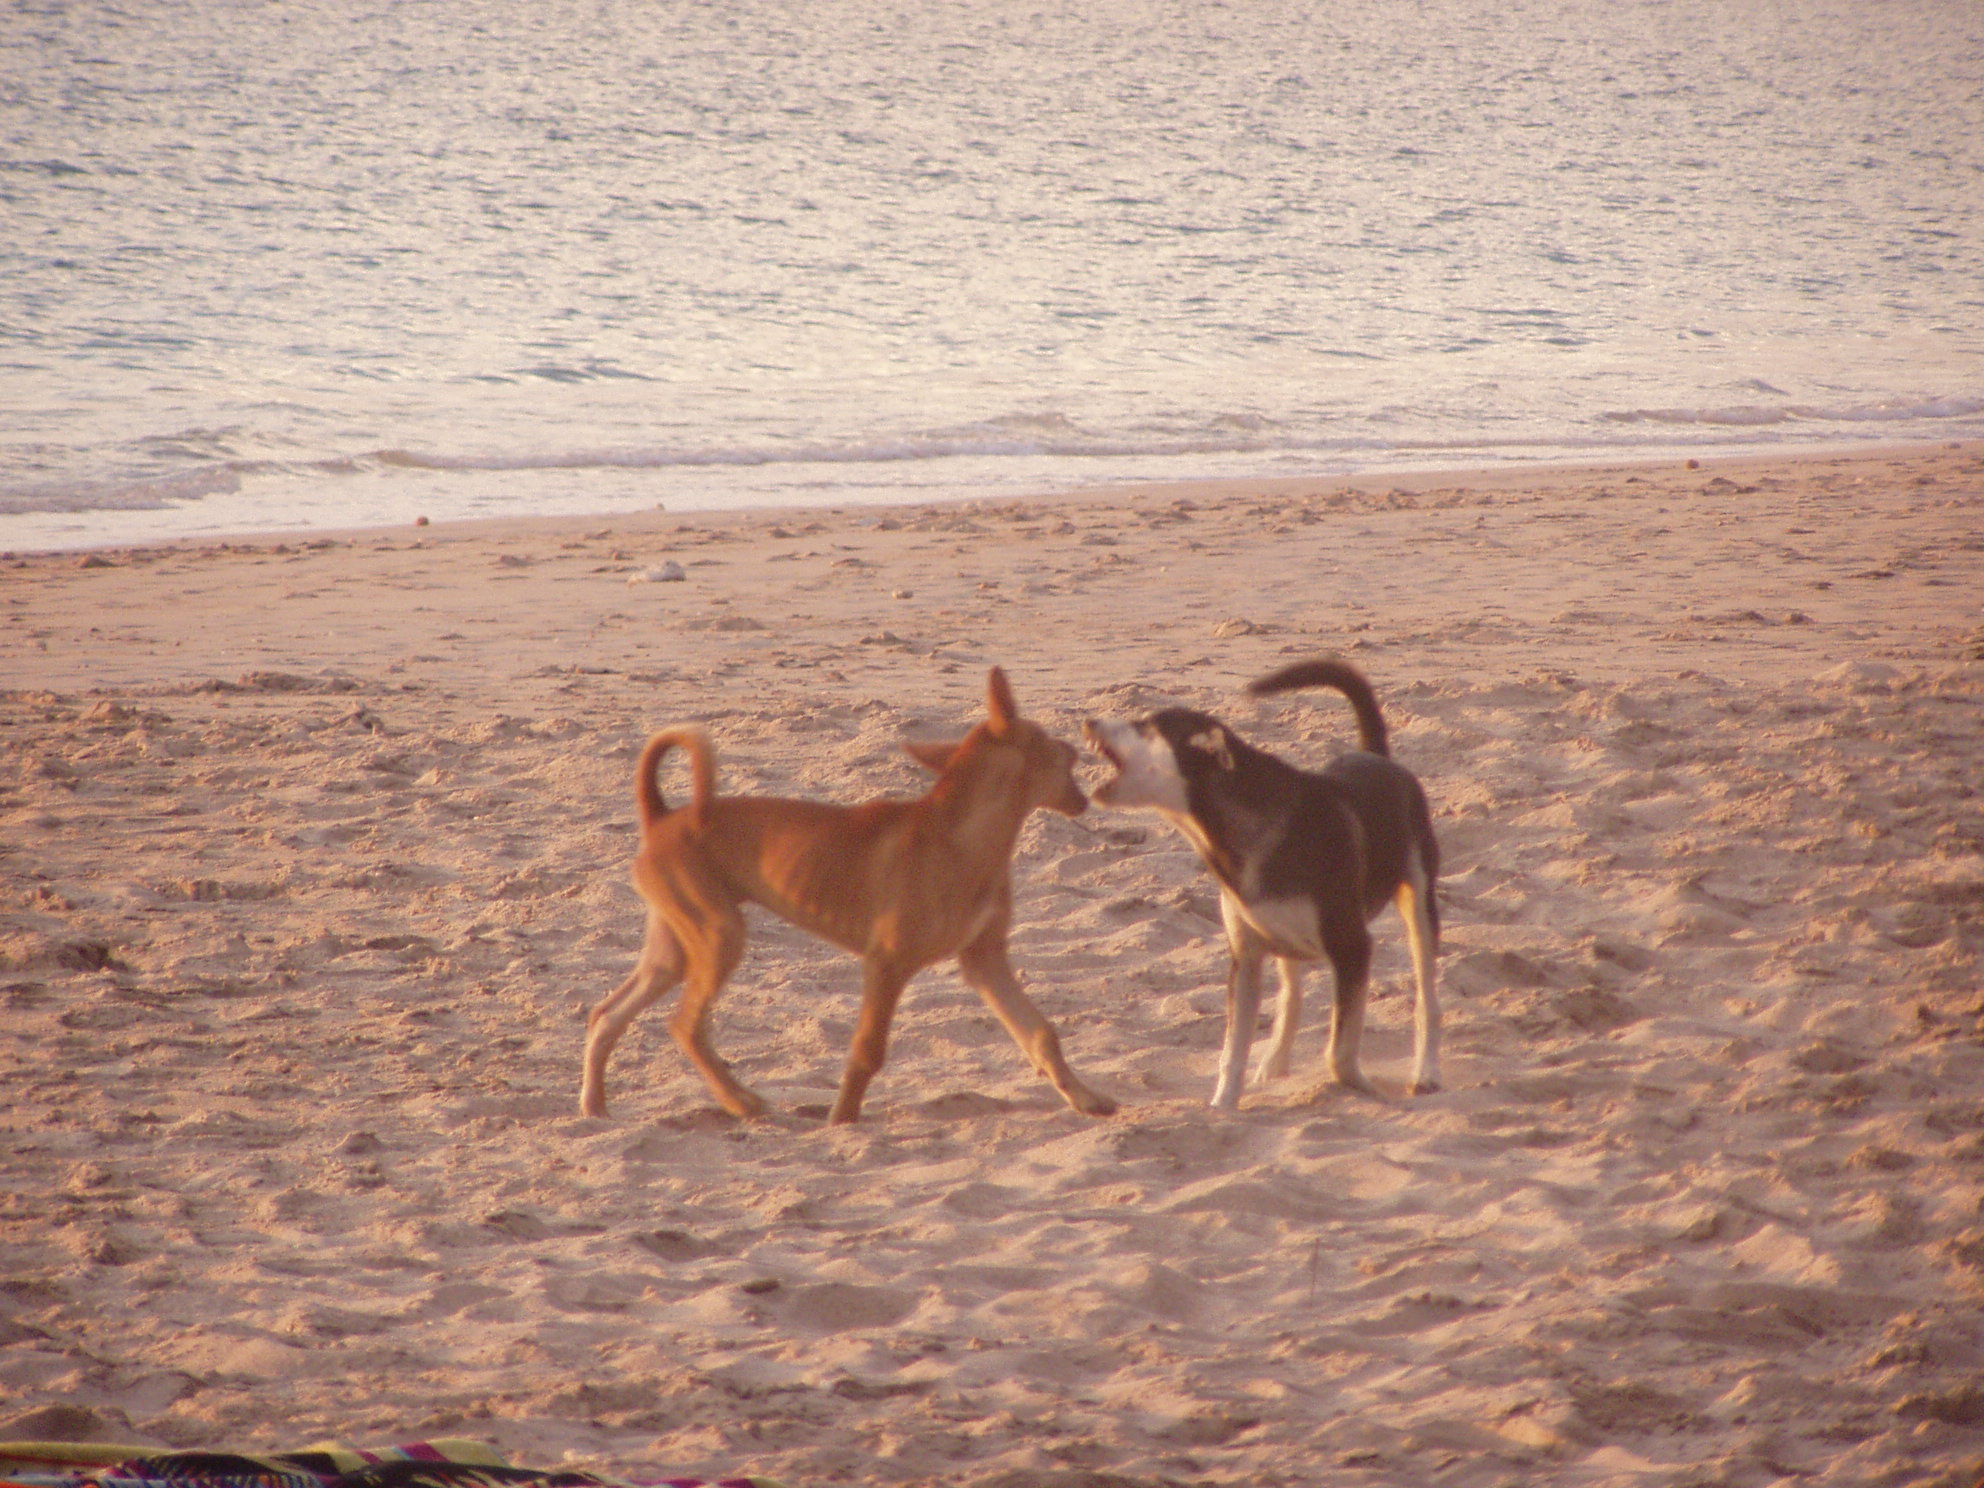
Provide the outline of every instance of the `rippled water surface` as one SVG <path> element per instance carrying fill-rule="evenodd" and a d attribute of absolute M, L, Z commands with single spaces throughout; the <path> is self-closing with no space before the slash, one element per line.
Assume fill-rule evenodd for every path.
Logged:
<path fill-rule="evenodd" d="M 925 499 L 1178 475 L 1335 473 L 1377 466 L 1968 436 L 1984 433 L 1984 7 L 1965 1 L 1711 3 L 1664 0 L 1341 0 L 1337 3 L 1039 5 L 698 3 L 46 3 L 0 8 L 0 548 L 498 513 Z"/>

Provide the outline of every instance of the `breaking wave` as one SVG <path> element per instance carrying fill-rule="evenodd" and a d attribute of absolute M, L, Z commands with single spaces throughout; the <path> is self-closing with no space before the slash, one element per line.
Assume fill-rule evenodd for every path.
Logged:
<path fill-rule="evenodd" d="M 1038 458 L 1099 459 L 1130 457 L 1170 457 L 1355 447 L 1355 440 L 1305 438 L 1274 430 L 1263 421 L 1229 420 L 1224 427 L 1169 434 L 1117 436 L 1085 431 L 1065 419 L 1046 417 L 1003 421 L 952 431 L 843 440 L 749 445 L 701 445 L 504 453 L 490 452 L 441 453 L 403 449 L 378 450 L 370 458 L 385 466 L 441 471 L 735 466 L 740 467 L 792 464 L 875 464 L 956 458 Z"/>
<path fill-rule="evenodd" d="M 0 490 L 0 514 L 11 515 L 32 512 L 77 512 L 111 510 L 149 510 L 215 495 L 230 494 L 240 489 L 241 477 L 232 466 L 223 465 L 158 477 L 125 479 L 105 478 L 44 481 Z"/>
<path fill-rule="evenodd" d="M 1839 406 L 1805 404 L 1763 405 L 1742 405 L 1714 408 L 1637 409 L 1605 413 L 1603 417 L 1611 422 L 1736 427 L 1751 427 L 1804 422 L 1856 424 L 1968 417 L 1984 412 L 1984 397 L 1941 397 L 1929 399 L 1895 399 Z"/>
<path fill-rule="evenodd" d="M 763 434 L 735 441 L 525 448 L 469 447 L 457 450 L 398 447 L 294 459 L 244 458 L 238 441 L 206 443 L 214 457 L 192 469 L 0 483 L 0 515 L 156 510 L 243 491 L 244 485 L 405 474 L 442 478 L 508 472 L 721 471 L 813 466 L 838 467 L 832 484 L 850 491 L 901 487 L 923 479 L 901 469 L 919 462 L 973 461 L 981 474 L 988 464 L 1030 462 L 1027 480 L 1114 478 L 1134 461 L 1174 476 L 1232 473 L 1236 460 L 1260 469 L 1355 470 L 1400 461 L 1572 458 L 1602 450 L 1611 455 L 1819 439 L 1832 430 L 1846 438 L 1907 438 L 1907 423 L 1958 420 L 1984 415 L 1984 397 L 1893 398 L 1835 407 L 1787 402 L 1622 410 L 1546 431 L 1457 427 L 1392 406 L 1366 415 L 1283 420 L 1245 412 L 1152 418 L 1128 427 L 1097 430 L 1058 412 L 1016 414 L 938 430 L 811 440 Z M 199 455 L 184 438 L 140 443 L 149 456 L 165 445 L 179 461 Z M 446 512 L 449 500 L 430 491 L 424 500 Z"/>

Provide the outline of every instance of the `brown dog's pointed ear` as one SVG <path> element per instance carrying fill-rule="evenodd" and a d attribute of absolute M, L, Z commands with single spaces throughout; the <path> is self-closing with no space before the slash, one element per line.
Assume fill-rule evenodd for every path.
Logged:
<path fill-rule="evenodd" d="M 904 741 L 902 748 L 920 764 L 934 773 L 942 775 L 962 745 L 962 741 Z"/>
<path fill-rule="evenodd" d="M 1005 733 L 1018 718 L 1019 711 L 1008 681 L 1002 669 L 994 665 L 989 671 L 987 701 L 988 713 L 993 733 L 1000 734 Z"/>

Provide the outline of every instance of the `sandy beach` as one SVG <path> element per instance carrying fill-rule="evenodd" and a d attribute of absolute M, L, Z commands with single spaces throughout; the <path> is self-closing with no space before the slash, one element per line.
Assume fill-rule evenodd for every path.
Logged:
<path fill-rule="evenodd" d="M 1962 1485 L 1984 1467 L 1984 445 L 1739 461 L 1141 487 L 1027 501 L 451 526 L 0 558 L 0 1078 L 6 1123 L 0 1309 L 0 1434 L 245 1450 L 474 1436 L 533 1466 L 824 1483 L 1136 1488 L 1163 1483 L 1406 1485 Z M 1013 960 L 1081 1076 L 1121 1102 L 1106 1121 L 1072 1114 L 948 967 L 913 985 L 859 1126 L 825 1126 L 857 1004 L 854 962 L 768 918 L 717 1017 L 718 1045 L 775 1110 L 748 1124 L 721 1113 L 653 1015 L 621 1045 L 606 1119 L 577 1114 L 583 1010 L 625 976 L 640 941 L 630 770 L 654 727 L 700 719 L 720 748 L 722 788 L 851 800 L 923 789 L 900 739 L 955 737 L 981 716 L 987 667 L 1006 668 L 1025 713 L 1072 741 L 1084 718 L 1189 703 L 1290 759 L 1321 764 L 1355 737 L 1341 698 L 1246 699 L 1244 683 L 1295 656 L 1343 653 L 1377 685 L 1399 758 L 1426 781 L 1445 854 L 1446 1090 L 1405 1099 L 1410 967 L 1397 917 L 1381 918 L 1367 1097 L 1323 1082 L 1321 1019 L 1304 1032 L 1293 1079 L 1249 1091 L 1238 1116 L 1209 1111 L 1226 967 L 1214 890 L 1187 844 L 1151 816 L 1034 817 L 1016 858 Z"/>

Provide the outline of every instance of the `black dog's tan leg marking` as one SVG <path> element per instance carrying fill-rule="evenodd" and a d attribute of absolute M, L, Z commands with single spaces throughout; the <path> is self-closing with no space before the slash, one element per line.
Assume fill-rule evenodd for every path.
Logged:
<path fill-rule="evenodd" d="M 1399 888 L 1395 902 L 1408 931 L 1416 985 L 1414 1055 L 1411 1094 L 1427 1094 L 1441 1089 L 1440 1054 L 1441 1014 L 1437 985 L 1438 926 L 1430 889 L 1415 853 L 1406 881 Z"/>

